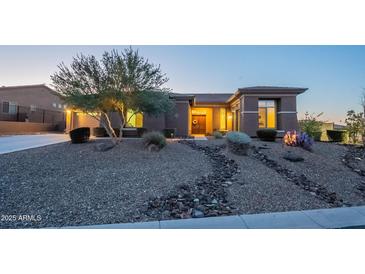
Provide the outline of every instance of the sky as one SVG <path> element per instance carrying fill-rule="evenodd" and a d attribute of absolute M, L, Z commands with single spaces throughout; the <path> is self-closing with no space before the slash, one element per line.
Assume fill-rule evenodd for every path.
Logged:
<path fill-rule="evenodd" d="M 160 64 L 163 72 L 167 74 L 169 80 L 166 86 L 170 88 L 175 92 L 188 93 L 198 92 L 217 93 L 232 93 L 241 87 L 263 85 L 304 87 L 309 89 L 297 97 L 298 115 L 301 119 L 305 112 L 316 113 L 324 112 L 322 120 L 340 123 L 344 121 L 346 112 L 351 109 L 362 111 L 360 99 L 365 87 L 365 46 L 131 46 L 135 49 L 139 49 L 140 54 L 156 64 Z M 90 54 L 100 57 L 104 51 L 109 51 L 113 49 L 123 49 L 129 46 L 0 46 L 0 86 L 7 86 L 29 84 L 51 84 L 50 75 L 57 71 L 57 65 L 62 62 L 68 65 L 77 53 Z"/>

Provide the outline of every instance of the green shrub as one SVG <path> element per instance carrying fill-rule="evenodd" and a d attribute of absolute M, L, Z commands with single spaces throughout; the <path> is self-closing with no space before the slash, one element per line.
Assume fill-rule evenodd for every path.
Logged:
<path fill-rule="evenodd" d="M 146 128 L 138 127 L 140 128 L 136 128 L 137 132 L 137 136 L 140 137 L 142 137 L 147 131 L 147 129 Z"/>
<path fill-rule="evenodd" d="M 229 132 L 227 135 L 227 142 L 229 150 L 233 153 L 239 155 L 247 155 L 248 150 L 251 142 L 251 139 L 247 134 L 239 132 Z"/>
<path fill-rule="evenodd" d="M 174 128 L 165 128 L 163 131 L 165 137 L 168 138 L 174 138 L 176 134 L 175 131 L 176 133 L 176 129 Z"/>
<path fill-rule="evenodd" d="M 346 130 L 327 130 L 327 134 L 330 141 L 335 142 L 346 142 L 347 140 L 347 136 L 348 134 Z"/>
<path fill-rule="evenodd" d="M 163 135 L 162 133 L 156 131 L 152 131 L 147 133 L 146 133 L 142 136 L 144 145 L 147 147 L 149 147 L 152 145 L 156 146 L 159 150 L 160 149 L 166 146 L 166 139 Z"/>
<path fill-rule="evenodd" d="M 308 134 L 309 135 L 315 140 L 313 141 L 320 141 L 321 139 L 322 131 L 316 131 L 312 132 L 312 135 Z"/>
<path fill-rule="evenodd" d="M 365 124 L 362 112 L 357 113 L 353 110 L 351 110 L 347 112 L 347 117 L 345 121 L 348 134 L 348 136 L 353 144 L 356 144 L 359 140 L 365 129 Z"/>
<path fill-rule="evenodd" d="M 223 138 L 223 134 L 222 133 L 218 131 L 214 131 L 213 134 L 213 135 L 215 138 L 216 139 L 222 139 Z"/>
<path fill-rule="evenodd" d="M 72 143 L 84 143 L 89 141 L 90 135 L 90 128 L 88 127 L 80 127 L 82 128 L 77 128 L 73 130 L 70 131 L 69 134 Z"/>
<path fill-rule="evenodd" d="M 319 117 L 323 115 L 323 112 L 320 113 L 316 115 L 314 114 L 309 114 L 307 111 L 305 114 L 305 119 L 300 121 L 299 122 L 300 127 L 301 131 L 306 133 L 315 140 L 315 136 L 318 136 L 318 132 L 321 132 L 323 122 L 317 120 Z"/>
<path fill-rule="evenodd" d="M 251 138 L 246 134 L 241 132 L 237 132 L 236 131 L 232 132 L 229 132 L 227 135 L 227 140 L 233 143 L 248 144 L 252 143 L 251 142 Z"/>
<path fill-rule="evenodd" d="M 275 142 L 277 134 L 277 131 L 274 129 L 260 129 L 256 131 L 257 136 L 260 140 L 265 141 Z"/>

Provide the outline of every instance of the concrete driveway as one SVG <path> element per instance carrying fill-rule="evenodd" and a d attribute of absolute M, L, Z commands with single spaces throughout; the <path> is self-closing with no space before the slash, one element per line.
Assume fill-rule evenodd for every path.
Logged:
<path fill-rule="evenodd" d="M 66 142 L 70 140 L 68 134 L 39 134 L 35 135 L 24 135 L 4 136 L 0 137 L 0 154 L 3 154 L 33 148 L 40 147 L 48 145 Z"/>

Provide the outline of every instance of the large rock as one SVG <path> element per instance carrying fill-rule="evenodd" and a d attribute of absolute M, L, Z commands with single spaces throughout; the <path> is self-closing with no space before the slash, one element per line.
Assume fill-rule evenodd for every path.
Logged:
<path fill-rule="evenodd" d="M 111 149 L 115 146 L 112 142 L 108 142 L 106 143 L 99 143 L 95 145 L 95 149 L 98 151 L 106 151 Z"/>
<path fill-rule="evenodd" d="M 299 162 L 304 161 L 304 158 L 292 152 L 288 151 L 288 152 L 284 154 L 283 158 L 289 161 L 294 162 Z"/>

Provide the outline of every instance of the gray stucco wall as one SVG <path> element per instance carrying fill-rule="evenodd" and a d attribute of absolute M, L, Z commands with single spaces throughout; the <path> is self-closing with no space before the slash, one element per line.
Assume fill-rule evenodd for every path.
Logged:
<path fill-rule="evenodd" d="M 152 130 L 161 131 L 166 128 L 165 118 L 165 114 L 162 114 L 158 116 L 157 117 L 148 115 L 144 115 L 143 118 L 143 127 L 149 129 L 147 130 Z"/>
<path fill-rule="evenodd" d="M 176 128 L 176 136 L 183 137 L 185 137 L 189 135 L 189 110 L 190 106 L 188 101 L 177 101 L 175 105 L 175 107 L 171 112 L 166 114 L 166 128 Z"/>
<path fill-rule="evenodd" d="M 299 130 L 299 126 L 297 118 L 296 100 L 296 96 L 288 96 L 284 97 L 281 97 L 278 109 L 278 113 L 277 117 L 278 123 L 278 129 L 287 131 L 290 130 Z"/>
<path fill-rule="evenodd" d="M 256 132 L 258 128 L 258 100 L 259 98 L 255 96 L 245 96 L 241 97 L 241 116 L 240 131 L 244 132 L 250 136 L 256 136 Z"/>
<path fill-rule="evenodd" d="M 256 136 L 256 132 L 258 129 L 258 99 L 273 99 L 277 101 L 277 129 L 286 131 L 295 129 L 295 131 L 299 129 L 297 118 L 296 107 L 296 96 L 280 96 L 271 95 L 262 97 L 256 96 L 241 96 L 241 118 L 240 131 L 244 132 L 251 136 Z"/>

